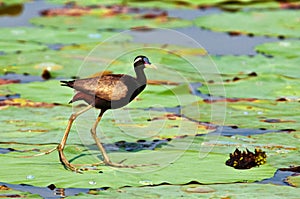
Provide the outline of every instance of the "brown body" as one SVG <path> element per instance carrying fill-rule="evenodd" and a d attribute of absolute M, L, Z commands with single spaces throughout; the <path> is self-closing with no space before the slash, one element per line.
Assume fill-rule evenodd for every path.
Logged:
<path fill-rule="evenodd" d="M 76 80 L 70 81 L 62 81 L 62 85 L 70 87 L 77 91 L 70 103 L 80 100 L 83 100 L 89 104 L 99 109 L 105 110 L 110 109 L 114 109 L 122 107 L 126 105 L 134 99 L 139 93 L 143 91 L 147 84 L 143 82 L 139 83 L 136 78 L 127 75 L 119 74 L 110 74 L 103 76 Z"/>

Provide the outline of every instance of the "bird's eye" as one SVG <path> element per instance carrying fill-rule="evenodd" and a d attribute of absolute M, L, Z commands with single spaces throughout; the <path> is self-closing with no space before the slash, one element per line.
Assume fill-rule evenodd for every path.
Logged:
<path fill-rule="evenodd" d="M 146 57 L 144 58 L 143 59 L 144 63 L 147 64 L 151 64 L 148 58 Z"/>

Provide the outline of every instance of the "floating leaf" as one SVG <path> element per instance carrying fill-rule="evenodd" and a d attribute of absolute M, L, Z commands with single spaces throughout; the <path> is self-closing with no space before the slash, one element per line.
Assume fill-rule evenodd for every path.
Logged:
<path fill-rule="evenodd" d="M 20 4 L 25 3 L 31 1 L 29 0 L 1 0 L 0 3 L 4 4 L 5 6 L 9 5 Z"/>
<path fill-rule="evenodd" d="M 151 168 L 155 170 L 146 171 L 150 168 L 142 167 L 137 169 L 115 169 L 105 166 L 101 167 L 102 173 L 95 171 L 89 171 L 81 175 L 76 174 L 66 170 L 63 167 L 59 162 L 56 154 L 52 154 L 34 158 L 20 158 L 18 154 L 0 155 L 5 163 L 5 167 L 0 171 L 5 174 L 1 180 L 10 183 L 23 183 L 41 186 L 48 186 L 50 181 L 58 187 L 73 187 L 89 188 L 110 187 L 115 188 L 127 186 L 143 186 L 140 181 L 150 180 L 155 185 L 163 183 L 178 184 L 184 184 L 192 181 L 196 181 L 207 184 L 216 183 L 224 183 L 246 181 L 250 182 L 270 177 L 274 174 L 275 169 L 266 164 L 262 167 L 249 170 L 238 171 L 224 165 L 225 156 L 220 154 L 209 154 L 202 160 L 197 158 L 198 151 L 190 149 L 172 163 L 162 168 L 158 166 Z M 145 152 L 125 153 L 111 153 L 109 154 L 113 161 L 117 161 L 120 158 L 128 157 L 126 162 L 129 164 L 138 163 L 150 163 L 155 160 L 148 158 L 148 155 L 158 158 L 164 158 L 172 156 L 181 151 L 170 149 L 164 155 L 160 156 L 160 150 Z M 81 158 L 75 158 L 84 149 L 78 145 L 76 148 L 70 147 L 66 147 L 66 153 L 69 158 L 74 158 L 74 163 L 90 163 L 96 159 L 87 154 Z M 30 163 L 32 169 L 21 169 Z M 29 175 L 34 175 L 35 179 L 25 179 Z M 46 163 L 48 172 L 42 172 L 45 168 Z M 92 179 L 95 183 L 89 183 Z M 176 178 L 173 177 L 176 172 Z"/>
<path fill-rule="evenodd" d="M 251 78 L 244 80 L 239 81 L 227 82 L 223 84 L 226 94 L 226 98 L 248 98 L 269 99 L 274 100 L 281 97 L 288 97 L 297 99 L 300 94 L 300 90 L 298 89 L 299 81 L 298 79 L 291 78 L 278 75 L 266 74 L 264 75 L 258 75 L 257 77 Z M 220 88 L 220 82 L 215 82 L 217 83 L 209 84 L 209 89 L 215 89 Z M 200 91 L 208 94 L 207 88 L 201 86 Z"/>
<path fill-rule="evenodd" d="M 269 43 L 262 44 L 255 47 L 256 51 L 257 51 L 264 54 L 271 55 L 277 57 L 282 57 L 289 58 L 289 61 L 287 62 L 294 61 L 290 58 L 295 58 L 293 59 L 299 58 L 300 54 L 300 41 L 290 41 L 286 40 L 286 41 L 277 42 Z M 287 64 L 283 64 L 281 65 L 285 65 Z"/>
<path fill-rule="evenodd" d="M 298 175 L 294 176 L 289 176 L 286 181 L 289 185 L 299 188 L 300 186 L 300 176 Z"/>
<path fill-rule="evenodd" d="M 102 31 L 101 32 L 94 30 L 82 28 L 79 30 L 59 30 L 51 28 L 27 27 L 16 27 L 12 28 L 2 28 L 0 33 L 0 37 L 3 42 L 9 40 L 16 41 L 37 42 L 45 44 L 70 44 L 91 43 L 100 42 L 105 40 L 115 35 L 115 33 L 106 32 Z M 129 40 L 132 38 L 128 35 L 123 35 L 118 37 L 118 41 L 124 41 Z M 29 44 L 25 45 L 20 42 L 20 46 L 18 50 L 25 50 L 31 46 Z M 41 45 L 35 45 L 41 48 L 45 49 L 45 46 Z M 5 48 L 7 52 L 11 48 Z M 0 44 L 5 46 L 5 43 Z M 32 43 L 33 47 L 30 48 L 36 47 Z M 21 47 L 22 44 L 22 49 Z"/>
<path fill-rule="evenodd" d="M 195 22 L 198 26 L 209 29 L 214 31 L 229 32 L 239 32 L 243 34 L 267 35 L 270 36 L 281 36 L 286 37 L 299 38 L 300 25 L 298 19 L 298 11 L 288 10 L 274 10 L 270 11 L 256 11 L 248 12 L 224 13 L 205 16 L 197 18 Z M 233 20 L 236 23 L 232 23 Z"/>
<path fill-rule="evenodd" d="M 135 0 L 129 0 L 125 1 L 119 0 L 111 0 L 109 1 L 101 2 L 101 4 L 108 5 L 112 5 L 116 4 L 118 5 L 134 7 L 159 8 L 183 8 L 215 7 L 219 7 L 223 9 L 233 11 L 244 8 L 244 7 L 249 8 L 273 8 L 284 7 L 284 3 L 280 2 L 273 1 L 269 1 L 263 2 L 265 1 L 245 0 L 239 0 L 231 2 L 224 0 L 203 0 L 199 1 L 191 0 L 184 0 L 178 1 L 174 0 L 156 1 L 147 1 L 139 2 Z M 86 6 L 92 6 L 97 4 L 98 2 L 94 0 L 85 0 L 87 1 L 74 0 L 75 5 Z M 68 0 L 47 0 L 52 3 L 60 4 L 64 3 L 65 4 L 69 2 Z M 287 2 L 285 7 L 289 8 L 289 7 L 293 8 L 294 3 L 297 9 L 298 4 L 294 2 Z"/>
<path fill-rule="evenodd" d="M 275 193 L 277 197 L 284 198 L 297 198 L 299 194 L 299 189 L 288 186 L 280 186 L 272 184 L 244 183 L 236 183 L 232 184 L 226 184 L 204 185 L 195 184 L 183 185 L 164 185 L 156 186 L 134 187 L 126 187 L 118 189 L 110 189 L 103 191 L 97 191 L 89 193 L 83 193 L 76 196 L 71 196 L 67 198 L 77 198 L 88 199 L 95 195 L 100 196 L 104 198 L 147 198 L 145 197 L 154 198 L 191 198 L 193 199 L 202 198 L 263 198 L 274 197 Z M 203 190 L 203 192 L 199 193 L 200 192 L 194 193 L 187 191 L 190 190 Z"/>
<path fill-rule="evenodd" d="M 299 102 L 294 101 L 290 102 L 277 102 L 266 100 L 257 100 L 250 102 L 240 100 L 235 102 L 227 102 L 226 107 L 226 115 L 224 123 L 223 123 L 210 117 L 211 115 L 218 112 L 222 112 L 225 104 L 222 102 L 213 102 L 213 104 L 208 104 L 204 102 L 200 101 L 197 104 L 193 103 L 184 107 L 183 106 L 183 111 L 187 117 L 194 119 L 198 121 L 207 122 L 211 122 L 214 124 L 230 126 L 234 126 L 237 128 L 242 128 L 274 130 L 290 129 L 294 129 L 299 130 L 300 128 L 299 122 L 300 118 L 296 112 Z M 283 123 L 285 122 L 267 123 L 262 119 L 273 118 L 276 117 L 284 121 L 293 121 L 295 122 Z M 194 109 L 199 105 L 199 111 Z M 211 108 L 215 105 L 214 109 Z"/>
<path fill-rule="evenodd" d="M 101 197 L 112 198 L 117 198 L 121 197 L 130 198 L 134 197 L 138 198 L 153 197 L 161 198 L 165 197 L 174 198 L 181 198 L 179 197 L 188 198 L 242 198 L 267 198 L 274 195 L 275 192 L 277 196 L 283 198 L 297 198 L 299 193 L 300 193 L 299 189 L 287 186 L 281 186 L 270 184 L 246 183 L 236 183 L 232 184 L 224 184 L 206 185 L 192 184 L 180 186 L 181 185 L 171 185 L 150 186 L 139 188 L 141 187 L 125 187 L 117 190 L 113 189 L 109 189 L 105 191 L 97 192 Z M 80 194 L 80 198 L 87 199 L 92 196 L 89 194 Z M 187 190 L 203 190 L 199 194 L 199 192 L 194 193 Z M 244 190 L 242 194 L 240 190 Z M 69 198 L 75 198 L 74 196 Z"/>
<path fill-rule="evenodd" d="M 97 31 L 95 30 L 117 29 L 117 30 L 124 29 L 129 29 L 131 28 L 145 26 L 153 28 L 169 28 L 184 27 L 189 26 L 192 24 L 190 21 L 172 18 L 164 17 L 153 19 L 142 19 L 129 15 L 116 15 L 118 16 L 106 17 L 86 16 L 70 17 L 66 16 L 48 17 L 44 17 L 34 18 L 29 21 L 35 25 L 50 27 L 54 27 L 62 29 L 71 29 Z M 125 23 L 118 23 L 122 21 Z"/>
<path fill-rule="evenodd" d="M 47 46 L 43 45 L 41 45 L 29 42 L 24 42 L 0 41 L 0 44 L 1 48 L 0 53 L 6 53 L 4 54 L 11 53 L 16 53 L 32 51 L 39 51 L 47 49 Z"/>
<path fill-rule="evenodd" d="M 262 74 L 273 74 L 286 76 L 294 78 L 300 78 L 300 73 L 295 73 L 298 67 L 298 63 L 300 62 L 299 58 L 293 56 L 293 52 L 298 52 L 296 51 L 292 51 L 292 49 L 288 50 L 288 49 L 284 50 L 284 48 L 276 47 L 275 48 L 276 44 L 266 43 L 261 46 L 263 49 L 263 46 L 270 46 L 273 50 L 270 49 L 270 51 L 264 50 L 265 54 L 274 54 L 270 52 L 278 51 L 274 58 L 268 58 L 261 55 L 257 55 L 253 57 L 245 56 L 211 56 L 221 74 L 222 74 L 224 80 L 232 78 L 239 76 L 243 76 L 247 77 L 254 73 L 258 76 Z M 288 54 L 295 58 L 287 58 Z M 285 53 L 286 57 L 282 57 Z M 256 48 L 260 48 L 259 46 Z"/>
<path fill-rule="evenodd" d="M 201 48 L 189 48 L 172 45 L 144 44 L 135 44 L 124 42 L 119 43 L 107 43 L 101 44 L 97 43 L 93 43 L 75 46 L 64 47 L 59 51 L 50 50 L 42 52 L 38 52 L 30 53 L 24 53 L 16 55 L 6 55 L 1 57 L 0 64 L 4 66 L 0 69 L 0 73 L 12 72 L 19 73 L 29 73 L 32 75 L 41 75 L 43 70 L 46 69 L 50 71 L 52 77 L 63 77 L 68 78 L 78 76 L 82 78 L 87 77 L 104 70 L 109 70 L 115 73 L 127 73 L 135 75 L 132 69 L 132 64 L 133 58 L 139 54 L 143 54 L 148 55 L 151 60 L 155 60 L 154 64 L 159 65 L 158 74 L 156 70 L 146 70 L 148 79 L 153 80 L 166 81 L 166 77 L 171 76 L 173 82 L 199 81 L 203 79 L 203 76 L 210 76 L 207 74 L 198 75 L 194 75 L 201 72 L 200 68 L 204 68 L 208 65 L 213 65 L 212 61 L 205 54 L 205 50 Z M 190 64 L 186 59 L 189 55 L 192 59 Z M 194 68 L 193 63 L 197 62 L 198 64 Z M 190 56 L 192 54 L 205 56 Z M 123 56 L 119 57 L 120 53 Z M 125 51 L 129 53 L 124 54 Z"/>

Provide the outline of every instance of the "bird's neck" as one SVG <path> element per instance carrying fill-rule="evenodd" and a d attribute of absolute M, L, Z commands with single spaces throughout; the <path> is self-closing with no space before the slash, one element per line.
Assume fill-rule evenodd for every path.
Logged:
<path fill-rule="evenodd" d="M 146 76 L 142 67 L 137 67 L 136 69 L 135 67 L 136 78 L 140 85 L 145 85 L 147 80 L 146 77 Z"/>

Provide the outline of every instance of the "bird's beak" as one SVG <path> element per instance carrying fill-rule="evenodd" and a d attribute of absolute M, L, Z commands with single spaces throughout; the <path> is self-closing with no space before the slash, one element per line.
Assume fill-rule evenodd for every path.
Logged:
<path fill-rule="evenodd" d="M 157 67 L 155 65 L 151 64 L 145 64 L 145 67 L 148 68 L 157 69 Z"/>

